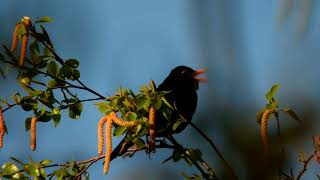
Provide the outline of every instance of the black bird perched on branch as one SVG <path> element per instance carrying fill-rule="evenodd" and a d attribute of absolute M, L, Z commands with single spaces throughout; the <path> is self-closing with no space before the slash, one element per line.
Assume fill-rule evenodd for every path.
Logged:
<path fill-rule="evenodd" d="M 156 136 L 161 137 L 174 134 L 183 131 L 191 120 L 193 115 L 195 112 L 197 104 L 197 91 L 199 87 L 199 82 L 204 82 L 207 80 L 204 78 L 198 77 L 198 75 L 205 73 L 207 69 L 203 69 L 193 70 L 192 68 L 185 66 L 178 66 L 172 70 L 166 79 L 158 86 L 157 91 L 169 91 L 171 92 L 165 95 L 166 100 L 176 109 L 171 116 L 169 121 L 169 127 L 163 127 L 168 125 L 167 121 L 161 113 L 156 113 Z M 111 160 L 126 153 L 127 149 L 131 147 L 134 143 L 126 143 L 125 137 L 113 151 L 111 155 Z M 177 129 L 173 130 L 173 126 L 178 118 L 185 120 L 179 125 Z M 165 128 L 169 130 L 164 132 L 158 133 L 157 130 Z"/>

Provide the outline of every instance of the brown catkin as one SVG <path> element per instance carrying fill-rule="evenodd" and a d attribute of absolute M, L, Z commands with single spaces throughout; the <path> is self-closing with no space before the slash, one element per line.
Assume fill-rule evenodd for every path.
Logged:
<path fill-rule="evenodd" d="M 115 123 L 120 126 L 124 127 L 128 127 L 136 125 L 136 122 L 134 121 L 124 121 L 118 118 L 115 112 L 112 112 L 109 114 L 113 121 Z"/>
<path fill-rule="evenodd" d="M 4 120 L 2 110 L 0 107 L 0 148 L 4 147 L 3 146 L 3 139 L 6 129 L 5 121 Z"/>
<path fill-rule="evenodd" d="M 18 65 L 21 67 L 24 64 L 27 50 L 29 37 L 29 28 L 31 24 L 30 18 L 28 17 L 24 17 L 22 20 L 22 21 L 24 24 L 26 28 L 26 35 L 25 33 L 22 37 L 21 49 L 19 61 Z"/>
<path fill-rule="evenodd" d="M 261 120 L 261 133 L 262 139 L 264 146 L 265 152 L 267 153 L 269 149 L 268 147 L 267 134 L 267 123 L 269 116 L 275 111 L 268 109 L 267 109 L 263 112 Z"/>
<path fill-rule="evenodd" d="M 16 50 L 18 45 L 18 37 L 17 32 L 20 27 L 21 27 L 21 23 L 20 21 L 17 25 L 16 23 L 15 29 L 13 33 L 12 45 L 11 50 L 12 53 L 15 53 Z"/>
<path fill-rule="evenodd" d="M 29 37 L 27 36 L 29 35 L 23 35 L 22 40 L 21 51 L 20 53 L 19 64 L 18 64 L 20 67 L 24 65 L 26 54 L 28 42 Z"/>
<path fill-rule="evenodd" d="M 105 117 L 101 118 L 98 124 L 98 128 L 97 132 L 98 136 L 98 154 L 101 155 L 103 154 L 104 140 L 104 130 L 103 132 L 104 128 L 103 130 L 105 123 L 106 123 L 108 118 L 106 117 L 108 116 L 103 116 Z"/>
<path fill-rule="evenodd" d="M 156 118 L 155 120 L 156 109 L 153 107 L 152 106 L 149 110 L 149 131 L 150 139 L 149 150 L 153 150 L 154 149 L 155 139 L 155 122 Z"/>
<path fill-rule="evenodd" d="M 36 117 L 32 117 L 31 121 L 30 132 L 30 147 L 32 151 L 33 149 L 33 152 L 36 148 L 36 127 L 37 119 Z"/>
<path fill-rule="evenodd" d="M 108 118 L 107 124 L 106 127 L 106 152 L 104 166 L 104 174 L 108 174 L 107 173 L 109 169 L 110 161 L 112 150 L 112 137 L 111 139 L 112 133 L 112 123 L 113 123 L 111 118 Z"/>

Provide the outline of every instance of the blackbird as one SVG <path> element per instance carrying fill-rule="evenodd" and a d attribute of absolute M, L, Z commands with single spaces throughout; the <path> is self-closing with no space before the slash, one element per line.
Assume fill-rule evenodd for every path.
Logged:
<path fill-rule="evenodd" d="M 199 82 L 205 82 L 206 78 L 198 77 L 198 75 L 205 73 L 207 69 L 203 69 L 193 70 L 192 68 L 185 66 L 178 66 L 172 70 L 166 79 L 158 86 L 157 91 L 169 91 L 169 93 L 165 95 L 165 98 L 175 109 L 171 116 L 169 120 L 169 128 L 168 125 L 168 121 L 161 113 L 157 111 L 156 115 L 156 137 L 165 137 L 183 131 L 191 120 L 193 115 L 195 112 L 197 104 L 197 91 L 199 87 Z M 113 151 L 111 155 L 111 160 L 126 153 L 127 149 L 134 145 L 133 143 L 125 140 L 125 137 Z M 173 126 L 178 119 L 183 119 L 184 121 L 173 131 Z M 166 128 L 167 130 L 160 133 L 157 130 L 161 129 Z"/>

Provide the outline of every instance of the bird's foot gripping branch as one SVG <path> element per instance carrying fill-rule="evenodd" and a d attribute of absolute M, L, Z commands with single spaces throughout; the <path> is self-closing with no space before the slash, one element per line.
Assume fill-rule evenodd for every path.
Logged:
<path fill-rule="evenodd" d="M 5 123 L 5 113 L 16 106 L 31 114 L 25 121 L 26 132 L 30 130 L 30 149 L 36 150 L 37 124 L 52 122 L 56 128 L 61 120 L 61 111 L 68 111 L 70 119 L 79 119 L 83 110 L 83 103 L 100 100 L 96 105 L 100 112 L 104 114 L 98 125 L 98 156 L 81 161 L 73 161 L 55 165 L 51 160 L 44 160 L 37 162 L 30 158 L 27 163 L 12 157 L 12 162 L 5 162 L 0 168 L 0 177 L 11 179 L 53 179 L 74 179 L 89 178 L 88 170 L 90 166 L 100 160 L 105 159 L 104 174 L 108 171 L 110 161 L 119 156 L 133 156 L 136 152 L 144 150 L 148 154 L 162 148 L 171 149 L 173 154 L 163 162 L 173 159 L 174 163 L 183 158 L 189 165 L 194 165 L 205 179 L 212 179 L 216 178 L 215 174 L 203 158 L 200 150 L 187 148 L 178 143 L 172 135 L 178 129 L 183 129 L 187 122 L 185 118 L 181 115 L 174 104 L 167 101 L 166 97 L 171 91 L 158 90 L 152 80 L 149 86 L 143 86 L 138 94 L 130 90 L 121 88 L 112 96 L 106 97 L 86 85 L 80 80 L 79 61 L 75 59 L 64 59 L 58 55 L 43 24 L 53 21 L 50 17 L 45 17 L 32 21 L 30 17 L 25 17 L 17 23 L 14 29 L 12 45 L 11 49 L 4 45 L 4 53 L 0 52 L 0 72 L 3 78 L 6 78 L 9 69 L 17 70 L 17 84 L 22 87 L 22 92 L 12 92 L 12 96 L 0 99 L 0 147 L 5 148 L 5 144 L 11 142 L 5 142 L 5 134 L 8 130 Z M 112 143 L 111 138 L 113 125 L 115 128 L 112 135 L 119 136 L 125 134 L 123 141 L 112 151 Z M 77 95 L 78 90 L 90 93 L 92 97 L 88 99 L 83 99 Z M 212 146 L 217 151 L 211 140 L 198 128 L 191 123 Z M 103 154 L 104 132 L 106 136 L 106 152 Z M 21 44 L 21 51 L 17 55 L 17 47 Z M 198 178 L 201 176 L 195 175 L 187 178 Z M 186 77 L 187 73 L 183 71 L 181 75 Z M 106 125 L 105 133 L 103 130 Z M 170 141 L 169 145 L 166 140 Z"/>

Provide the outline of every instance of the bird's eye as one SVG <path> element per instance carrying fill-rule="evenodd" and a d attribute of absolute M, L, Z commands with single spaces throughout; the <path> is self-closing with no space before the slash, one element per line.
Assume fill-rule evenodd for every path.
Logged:
<path fill-rule="evenodd" d="M 180 73 L 183 74 L 184 74 L 188 71 L 184 70 Z"/>

